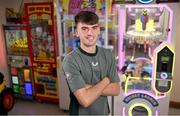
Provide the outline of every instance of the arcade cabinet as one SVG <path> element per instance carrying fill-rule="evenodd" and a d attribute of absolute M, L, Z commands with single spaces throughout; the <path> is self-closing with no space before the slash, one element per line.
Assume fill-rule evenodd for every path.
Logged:
<path fill-rule="evenodd" d="M 34 2 L 36 3 L 25 3 L 25 21 L 27 25 L 27 31 L 29 46 L 30 60 L 32 64 L 33 81 L 34 89 L 34 93 L 35 99 L 39 100 L 40 101 L 46 101 L 51 102 L 58 103 L 58 92 L 57 71 L 56 72 L 57 65 L 56 59 L 57 49 L 57 39 L 55 35 L 56 35 L 54 15 L 54 7 L 53 2 L 48 2 L 40 3 Z"/>
<path fill-rule="evenodd" d="M 9 24 L 3 26 L 4 30 L 5 42 L 6 47 L 7 55 L 8 66 L 10 74 L 11 86 L 13 89 L 15 97 L 17 97 L 23 99 L 32 100 L 34 96 L 33 84 L 32 71 L 32 64 L 30 60 L 30 56 L 29 49 L 27 34 L 27 26 L 24 24 Z"/>
<path fill-rule="evenodd" d="M 130 115 L 128 116 L 137 115 L 149 115 L 147 116 L 156 115 L 168 115 L 169 102 L 170 98 L 170 93 L 172 86 L 174 68 L 175 54 L 174 49 L 174 45 L 172 42 L 172 34 L 173 12 L 170 7 L 164 4 L 153 4 L 143 5 L 139 4 L 133 5 L 128 4 L 126 5 L 116 5 L 116 12 L 118 17 L 119 27 L 118 33 L 119 39 L 119 46 L 118 53 L 119 55 L 118 64 L 121 89 L 120 95 L 114 97 L 114 107 L 113 111 L 114 115 Z"/>

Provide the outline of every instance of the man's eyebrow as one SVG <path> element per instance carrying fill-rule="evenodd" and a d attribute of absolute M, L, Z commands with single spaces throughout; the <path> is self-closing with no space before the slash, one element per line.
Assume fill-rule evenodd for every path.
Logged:
<path fill-rule="evenodd" d="M 82 28 L 95 28 L 99 26 L 100 25 L 95 25 L 91 27 L 85 26 L 80 27 Z"/>
<path fill-rule="evenodd" d="M 88 28 L 90 27 L 83 26 L 80 28 Z"/>
<path fill-rule="evenodd" d="M 92 28 L 95 28 L 99 26 L 100 25 L 94 25 L 96 26 L 92 26 Z"/>

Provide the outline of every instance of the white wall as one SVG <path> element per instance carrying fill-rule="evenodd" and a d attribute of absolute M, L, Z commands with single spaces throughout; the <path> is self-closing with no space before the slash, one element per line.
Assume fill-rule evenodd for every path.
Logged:
<path fill-rule="evenodd" d="M 179 7 L 180 9 L 180 4 L 176 3 L 172 3 L 167 5 L 173 10 L 173 15 L 174 13 L 173 19 L 172 32 L 172 40 L 175 42 L 177 38 L 176 35 L 177 27 L 177 23 L 180 21 L 178 20 L 180 16 L 180 11 Z"/>
<path fill-rule="evenodd" d="M 0 72 L 3 73 L 4 77 L 5 76 L 6 83 L 7 81 L 7 86 L 9 86 L 9 83 L 10 85 L 8 74 L 9 76 L 8 72 L 7 59 L 6 61 L 7 58 L 5 48 L 4 40 L 4 36 L 2 28 L 2 26 L 0 26 Z"/>
<path fill-rule="evenodd" d="M 179 53 L 180 47 L 180 30 L 179 32 L 180 28 L 180 15 L 179 17 L 180 13 L 180 7 L 177 14 L 174 15 L 176 15 L 176 19 L 179 21 L 175 24 L 177 25 L 176 30 L 175 36 L 176 34 L 175 49 L 176 56 L 175 59 L 176 57 L 175 64 L 175 71 L 173 81 L 173 85 L 171 95 L 171 101 L 178 102 L 180 103 L 180 94 L 179 90 L 180 86 L 180 51 Z"/>

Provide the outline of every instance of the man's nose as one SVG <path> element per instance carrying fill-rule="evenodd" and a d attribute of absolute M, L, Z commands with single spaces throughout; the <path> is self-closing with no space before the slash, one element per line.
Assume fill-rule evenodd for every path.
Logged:
<path fill-rule="evenodd" d="M 94 29 L 89 29 L 87 33 L 88 35 L 92 35 L 94 33 L 93 30 Z"/>

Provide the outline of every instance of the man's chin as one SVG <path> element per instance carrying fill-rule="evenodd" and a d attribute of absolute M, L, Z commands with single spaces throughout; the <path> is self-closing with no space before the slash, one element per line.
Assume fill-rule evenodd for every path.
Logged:
<path fill-rule="evenodd" d="M 87 44 L 84 46 L 89 47 L 96 46 L 96 44 Z"/>

